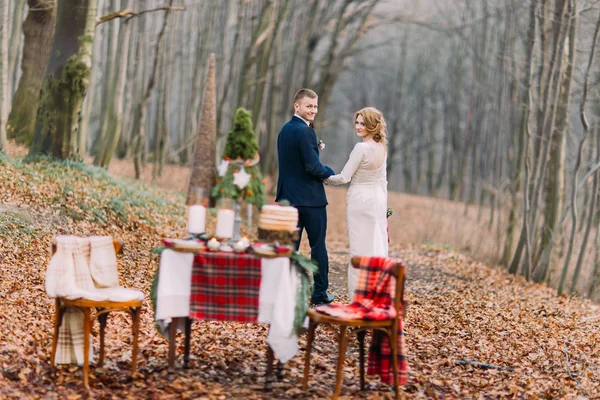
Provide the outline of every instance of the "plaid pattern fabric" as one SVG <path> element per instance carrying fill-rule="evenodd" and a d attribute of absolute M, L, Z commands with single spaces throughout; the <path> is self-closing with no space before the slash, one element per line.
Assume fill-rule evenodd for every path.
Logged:
<path fill-rule="evenodd" d="M 368 362 L 367 375 L 379 375 L 382 382 L 389 384 L 393 383 L 392 353 L 388 336 L 384 332 L 378 331 L 374 331 L 368 355 Z M 397 357 L 398 379 L 400 385 L 405 385 L 407 382 L 407 372 L 408 368 L 406 354 L 405 333 L 403 329 L 403 320 L 399 317 L 398 322 Z"/>
<path fill-rule="evenodd" d="M 395 292 L 396 281 L 393 277 L 393 268 L 396 263 L 403 263 L 402 259 L 363 256 L 360 261 L 358 282 L 353 301 L 350 305 L 337 304 L 337 303 L 316 307 L 317 311 L 343 319 L 386 320 L 395 318 L 396 314 L 392 297 Z M 382 332 L 375 331 L 369 351 L 369 361 L 368 374 L 381 376 L 382 382 L 390 383 L 393 376 L 389 338 Z M 397 347 L 398 373 L 400 384 L 406 384 L 407 370 L 406 351 L 402 318 L 399 317 L 399 331 Z"/>
<path fill-rule="evenodd" d="M 96 287 L 101 288 L 110 288 L 119 286 L 119 282 L 117 266 L 117 261 L 114 249 L 113 237 L 109 236 L 94 236 L 88 238 L 89 242 L 89 252 L 86 258 L 90 260 L 89 267 L 91 275 Z"/>
<path fill-rule="evenodd" d="M 192 271 L 192 279 L 190 303 L 190 317 L 195 319 L 246 322 L 257 322 L 258 315 L 259 293 L 261 278 L 261 259 L 253 255 L 217 252 L 213 253 L 204 252 L 195 255 Z"/>
<path fill-rule="evenodd" d="M 101 301 L 105 300 L 124 301 L 136 299 L 143 299 L 143 293 L 134 290 L 119 287 L 116 260 L 112 237 L 94 237 L 56 236 L 56 252 L 52 257 L 46 271 L 46 292 L 52 297 L 72 299 L 84 298 L 90 300 Z M 83 364 L 83 316 L 80 311 L 68 309 L 63 316 L 59 330 L 57 350 L 55 360 L 56 364 L 71 363 Z M 110 287 L 97 288 L 92 277 L 92 265 L 95 265 L 95 272 L 104 286 L 113 283 Z M 90 360 L 94 357 L 90 345 Z"/>
<path fill-rule="evenodd" d="M 79 365 L 83 365 L 84 359 L 83 350 L 84 352 L 84 340 L 83 313 L 79 310 L 70 308 L 65 311 L 59 331 L 57 345 L 57 349 L 55 357 L 55 364 L 71 364 L 75 363 Z M 90 345 L 90 359 L 94 356 Z"/>

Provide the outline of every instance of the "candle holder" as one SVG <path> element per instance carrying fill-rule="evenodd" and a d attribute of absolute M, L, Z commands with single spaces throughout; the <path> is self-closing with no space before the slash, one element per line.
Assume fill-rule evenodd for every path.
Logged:
<path fill-rule="evenodd" d="M 241 239 L 240 232 L 241 221 L 242 221 L 241 215 L 240 210 L 241 212 L 241 199 L 239 199 L 233 202 L 233 209 L 235 214 L 234 219 L 233 235 L 232 240 L 231 238 L 232 244 L 236 243 Z"/>

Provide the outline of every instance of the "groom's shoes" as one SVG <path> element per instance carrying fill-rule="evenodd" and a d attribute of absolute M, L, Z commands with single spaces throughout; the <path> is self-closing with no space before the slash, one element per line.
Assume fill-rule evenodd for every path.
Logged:
<path fill-rule="evenodd" d="M 332 294 L 326 294 L 326 296 L 321 298 L 310 299 L 313 306 L 316 306 L 325 304 L 329 304 L 334 300 L 335 296 Z"/>

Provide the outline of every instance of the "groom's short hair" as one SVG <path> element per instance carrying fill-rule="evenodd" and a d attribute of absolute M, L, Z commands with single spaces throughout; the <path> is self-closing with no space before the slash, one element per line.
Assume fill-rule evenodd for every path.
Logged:
<path fill-rule="evenodd" d="M 299 101 L 305 97 L 310 97 L 308 98 L 314 99 L 318 98 L 318 96 L 315 91 L 312 90 L 307 88 L 304 88 L 297 91 L 294 97 L 294 103 L 298 103 Z"/>

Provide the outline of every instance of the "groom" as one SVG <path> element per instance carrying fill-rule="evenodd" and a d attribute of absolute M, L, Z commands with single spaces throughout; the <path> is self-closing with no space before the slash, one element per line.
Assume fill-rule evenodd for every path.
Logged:
<path fill-rule="evenodd" d="M 301 89 L 295 94 L 294 103 L 295 113 L 291 120 L 284 125 L 279 134 L 277 143 L 278 151 L 279 172 L 277 190 L 276 201 L 287 200 L 298 209 L 299 217 L 298 226 L 300 235 L 295 248 L 299 247 L 303 229 L 306 230 L 311 250 L 311 259 L 318 262 L 318 270 L 314 275 L 314 288 L 311 301 L 314 305 L 332 303 L 334 295 L 327 294 L 328 284 L 328 256 L 325 243 L 327 224 L 326 204 L 328 204 L 323 184 L 323 180 L 334 174 L 331 168 L 322 165 L 319 159 L 319 153 L 316 135 L 311 125 L 318 111 L 318 95 L 311 89 Z"/>

